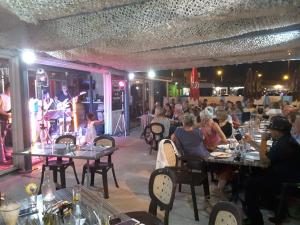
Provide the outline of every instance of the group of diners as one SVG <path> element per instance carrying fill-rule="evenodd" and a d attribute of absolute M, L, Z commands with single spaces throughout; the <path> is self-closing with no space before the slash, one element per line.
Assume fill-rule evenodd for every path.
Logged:
<path fill-rule="evenodd" d="M 261 142 L 265 142 L 271 138 L 273 142 L 267 152 L 260 152 L 260 160 L 268 163 L 268 168 L 257 168 L 248 175 L 245 181 L 245 202 L 244 207 L 247 217 L 246 224 L 255 225 L 259 225 L 264 224 L 262 215 L 260 211 L 260 203 L 262 199 L 266 201 L 268 206 L 272 209 L 276 211 L 277 207 L 276 196 L 280 194 L 281 189 L 283 182 L 300 182 L 300 112 L 298 107 L 291 105 L 287 102 L 280 103 L 278 102 L 274 103 L 270 106 L 254 106 L 252 100 L 245 104 L 238 102 L 234 103 L 229 101 L 220 100 L 219 105 L 208 105 L 206 101 L 196 106 L 192 106 L 186 101 L 182 103 L 168 103 L 163 107 L 156 104 L 154 111 L 155 116 L 152 122 L 161 123 L 164 127 L 164 138 L 170 138 L 185 155 L 200 157 L 207 160 L 211 152 L 216 150 L 218 145 L 223 144 L 229 144 L 228 139 L 234 137 L 233 135 L 245 121 L 243 119 L 245 113 L 250 113 L 248 120 L 260 121 L 263 120 L 269 120 L 270 124 L 268 128 L 268 132 L 261 135 Z M 228 164 L 217 164 L 209 166 L 212 171 L 217 174 L 218 182 L 217 188 L 214 192 L 223 198 L 225 197 L 224 188 L 232 179 L 236 167 Z M 249 133 L 245 133 L 241 141 L 248 143 L 259 150 L 260 146 L 255 142 L 253 137 Z M 201 165 L 196 163 L 189 165 L 195 169 L 201 169 Z M 282 218 L 273 217 L 269 220 L 281 220 Z"/>

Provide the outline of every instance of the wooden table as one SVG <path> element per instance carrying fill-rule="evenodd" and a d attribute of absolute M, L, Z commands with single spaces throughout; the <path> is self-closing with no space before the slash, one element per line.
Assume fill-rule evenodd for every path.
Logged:
<path fill-rule="evenodd" d="M 85 187 L 82 187 L 81 192 L 81 200 L 80 205 L 83 218 L 89 218 L 89 214 L 92 213 L 91 210 L 95 210 L 98 214 L 101 210 L 101 216 L 105 215 L 106 217 L 110 216 L 114 221 L 118 220 L 125 221 L 131 219 L 127 215 L 122 213 L 111 205 L 104 199 L 100 197 L 99 192 L 94 191 L 89 189 Z M 37 206 L 40 212 L 28 216 L 20 217 L 19 218 L 17 225 L 26 225 L 26 219 L 32 222 L 29 224 L 40 225 L 44 224 L 42 219 L 43 207 L 42 197 L 40 194 L 38 197 Z M 55 201 L 63 200 L 72 201 L 72 188 L 67 188 L 56 191 L 55 196 Z M 28 199 L 24 199 L 19 201 L 21 206 L 21 210 L 28 207 Z M 4 224 L 1 215 L 0 217 L 0 224 Z M 89 225 L 90 224 L 88 220 L 84 224 Z"/>
<path fill-rule="evenodd" d="M 89 161 L 92 160 L 97 160 L 101 158 L 102 157 L 107 156 L 113 153 L 116 149 L 115 147 L 106 147 L 89 145 L 79 146 L 72 150 L 59 150 L 55 149 L 54 145 L 42 144 L 38 144 L 36 145 L 31 147 L 25 150 L 26 151 L 18 152 L 14 153 L 14 155 L 20 155 L 33 157 L 31 156 L 38 156 L 47 158 L 48 157 L 55 157 L 68 158 L 86 160 L 87 162 L 87 185 L 90 185 L 90 176 Z M 105 194 L 107 196 L 108 196 L 106 192 Z"/>

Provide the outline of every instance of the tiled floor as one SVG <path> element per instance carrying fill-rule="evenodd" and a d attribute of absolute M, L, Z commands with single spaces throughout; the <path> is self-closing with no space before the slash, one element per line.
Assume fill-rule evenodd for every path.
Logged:
<path fill-rule="evenodd" d="M 115 187 L 111 174 L 109 177 L 109 192 L 110 196 L 109 201 L 113 205 L 123 211 L 148 210 L 149 201 L 148 188 L 148 179 L 155 166 L 156 152 L 149 156 L 148 146 L 144 144 L 143 140 L 139 138 L 140 133 L 136 132 L 132 132 L 130 136 L 126 138 L 117 138 L 117 143 L 119 150 L 113 155 L 113 159 L 115 166 L 117 178 L 119 182 L 120 188 Z M 218 201 L 213 195 L 209 202 L 205 202 L 202 196 L 202 187 L 196 189 L 197 193 L 197 199 L 199 211 L 200 221 L 195 221 L 194 218 L 190 191 L 188 187 L 183 187 L 183 193 L 176 193 L 174 205 L 170 215 L 170 225 L 208 225 L 208 219 L 210 208 Z M 11 199 L 20 199 L 26 197 L 24 190 L 24 185 L 29 182 L 39 182 L 40 174 L 40 166 L 35 166 L 33 172 L 28 174 L 11 174 L 0 177 L 0 190 L 6 192 Z M 67 185 L 72 186 L 75 181 L 72 170 L 67 170 Z M 83 161 L 78 160 L 75 162 L 79 177 L 81 177 L 81 172 Z M 96 175 L 95 186 L 103 187 L 101 177 Z M 290 220 L 287 224 L 293 225 L 300 224 L 300 221 L 294 221 Z M 267 216 L 267 211 L 263 213 Z M 271 223 L 266 223 L 267 225 Z"/>

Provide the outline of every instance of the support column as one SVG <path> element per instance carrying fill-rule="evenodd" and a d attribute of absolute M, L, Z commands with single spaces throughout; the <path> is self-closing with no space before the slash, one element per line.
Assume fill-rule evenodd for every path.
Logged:
<path fill-rule="evenodd" d="M 105 134 L 112 134 L 112 91 L 111 74 L 109 73 L 107 73 L 103 75 L 104 93 L 104 114 L 105 130 Z"/>
<path fill-rule="evenodd" d="M 26 66 L 21 62 L 19 57 L 12 58 L 11 88 L 11 94 L 12 120 L 13 140 L 13 144 L 14 152 L 24 151 L 24 149 L 30 147 L 31 143 L 30 136 L 31 131 L 29 121 L 29 110 L 28 106 L 29 102 L 28 81 L 28 72 Z M 22 168 L 26 171 L 30 171 L 32 167 L 31 157 L 25 157 L 15 157 L 15 164 L 18 168 Z"/>
<path fill-rule="evenodd" d="M 154 81 L 152 80 L 147 81 L 149 82 L 149 109 L 151 113 L 152 111 L 152 110 L 154 106 L 154 87 L 153 83 Z"/>
<path fill-rule="evenodd" d="M 130 128 L 130 122 L 129 107 L 129 103 L 130 87 L 129 80 L 127 79 L 125 79 L 126 83 L 124 93 L 125 97 L 124 95 L 124 107 L 125 121 L 124 121 L 126 125 L 126 130 L 128 136 L 129 134 L 129 130 L 130 132 L 129 126 Z"/>

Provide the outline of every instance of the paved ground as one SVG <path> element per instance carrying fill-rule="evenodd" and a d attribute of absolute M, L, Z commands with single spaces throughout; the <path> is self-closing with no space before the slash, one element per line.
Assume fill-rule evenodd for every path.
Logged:
<path fill-rule="evenodd" d="M 140 137 L 137 131 L 131 133 L 131 135 L 125 139 L 123 138 L 117 138 L 117 143 L 119 150 L 114 154 L 113 159 L 117 176 L 119 182 L 120 188 L 115 187 L 111 173 L 109 175 L 109 191 L 110 195 L 109 202 L 122 211 L 148 210 L 149 201 L 148 188 L 148 179 L 155 166 L 156 153 L 149 154 L 148 147 Z M 193 211 L 190 191 L 189 187 L 185 186 L 182 193 L 176 193 L 174 205 L 170 215 L 170 225 L 207 225 L 210 208 L 219 200 L 213 196 L 210 201 L 205 203 L 202 193 L 202 187 L 196 189 L 200 220 L 199 222 L 194 221 Z M 21 175 L 16 173 L 3 176 L 0 177 L 0 190 L 8 193 L 11 199 L 20 199 L 26 197 L 24 190 L 24 185 L 29 182 L 39 182 L 40 174 L 40 165 L 36 165 L 32 173 Z M 67 174 L 67 186 L 71 187 L 74 183 L 74 179 L 72 171 L 68 169 Z M 81 170 L 83 162 L 79 160 L 75 162 L 79 177 L 81 178 Z M 102 188 L 102 181 L 100 175 L 96 175 L 95 185 Z M 300 223 L 300 221 L 294 221 L 290 220 L 287 224 L 295 225 Z M 267 211 L 263 214 L 267 215 Z"/>

